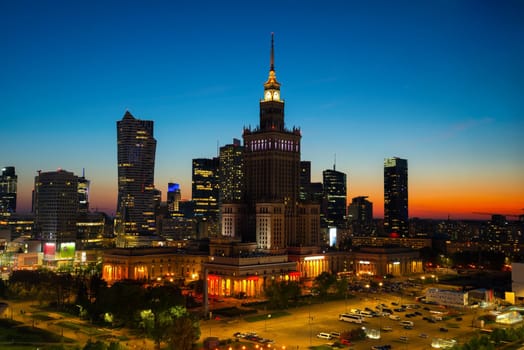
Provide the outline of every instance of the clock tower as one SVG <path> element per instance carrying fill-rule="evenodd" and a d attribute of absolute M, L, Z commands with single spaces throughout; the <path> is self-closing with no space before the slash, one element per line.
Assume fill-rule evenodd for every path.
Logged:
<path fill-rule="evenodd" d="M 264 93 L 263 98 L 260 102 L 260 125 L 257 129 L 245 128 L 243 133 L 244 145 L 244 174 L 246 183 L 245 192 L 248 215 L 248 230 L 247 235 L 243 235 L 243 239 L 249 241 L 256 240 L 258 248 L 266 250 L 274 250 L 283 249 L 296 244 L 296 223 L 300 181 L 300 149 L 301 133 L 299 128 L 287 129 L 284 122 L 284 102 L 281 98 L 280 91 L 280 84 L 277 80 L 274 65 L 274 37 L 272 33 L 269 76 L 264 85 Z"/>
<path fill-rule="evenodd" d="M 272 33 L 271 42 L 270 63 L 270 67 L 268 79 L 264 84 L 264 97 L 260 102 L 260 128 L 263 130 L 284 130 L 284 101 L 280 99 L 280 84 L 277 80 L 274 65 L 274 36 Z"/>

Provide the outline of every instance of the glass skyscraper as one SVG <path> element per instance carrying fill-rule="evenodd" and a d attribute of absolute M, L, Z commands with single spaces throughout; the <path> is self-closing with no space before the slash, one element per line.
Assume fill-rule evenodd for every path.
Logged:
<path fill-rule="evenodd" d="M 154 177 L 156 142 L 153 131 L 154 121 L 136 119 L 128 110 L 121 121 L 117 121 L 118 192 L 117 213 L 115 223 L 115 231 L 117 235 L 117 246 L 129 246 L 140 245 L 139 240 L 140 236 L 150 236 L 156 234 L 155 223 L 155 198 Z"/>
<path fill-rule="evenodd" d="M 219 162 L 218 158 L 198 158 L 192 160 L 192 199 L 194 203 L 194 215 L 197 217 L 217 219 L 218 215 L 218 170 Z"/>
<path fill-rule="evenodd" d="M 12 214 L 16 212 L 17 198 L 17 176 L 15 172 L 15 167 L 10 166 L 2 169 L 2 173 L 0 175 L 0 216 L 7 216 Z"/>
<path fill-rule="evenodd" d="M 35 179 L 34 191 L 35 233 L 36 237 L 47 243 L 52 243 L 59 251 L 61 243 L 70 242 L 75 242 L 77 230 L 76 226 L 79 209 L 78 177 L 71 172 L 62 170 L 47 172 L 39 172 Z"/>
<path fill-rule="evenodd" d="M 323 187 L 324 191 L 323 214 L 323 227 L 336 227 L 340 228 L 346 226 L 345 222 L 347 203 L 347 184 L 346 180 L 347 178 L 345 173 L 333 169 L 328 169 L 323 171 Z"/>
<path fill-rule="evenodd" d="M 385 159 L 384 164 L 384 230 L 387 235 L 395 236 L 406 237 L 409 231 L 408 222 L 408 169 L 407 160 L 396 157 Z"/>

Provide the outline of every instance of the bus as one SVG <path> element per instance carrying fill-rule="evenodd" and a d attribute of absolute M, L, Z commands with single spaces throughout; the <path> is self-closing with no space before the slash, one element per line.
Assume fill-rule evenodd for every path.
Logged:
<path fill-rule="evenodd" d="M 340 314 L 339 316 L 339 320 L 342 321 L 348 322 L 361 324 L 362 322 L 362 318 L 360 315 L 352 314 Z"/>

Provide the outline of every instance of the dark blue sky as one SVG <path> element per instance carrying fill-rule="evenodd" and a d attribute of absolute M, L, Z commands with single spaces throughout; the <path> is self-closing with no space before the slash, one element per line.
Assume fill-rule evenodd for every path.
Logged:
<path fill-rule="evenodd" d="M 243 126 L 258 124 L 258 104 L 269 69 L 270 32 L 275 32 L 275 66 L 286 104 L 286 123 L 302 129 L 302 160 L 312 160 L 314 180 L 320 181 L 322 169 L 332 168 L 336 154 L 337 169 L 348 173 L 349 197 L 369 195 L 378 216 L 383 210 L 383 158 L 397 156 L 408 159 L 410 182 L 410 216 L 466 216 L 473 211 L 519 212 L 524 206 L 524 139 L 521 134 L 524 129 L 524 2 L 520 1 L 281 1 L 277 2 L 213 1 L 4 1 L 0 3 L 1 74 L 0 85 L 1 146 L 0 166 L 15 166 L 19 177 L 19 201 L 28 208 L 36 170 L 50 171 L 60 167 L 81 175 L 83 167 L 92 183 L 91 205 L 113 213 L 116 202 L 116 123 L 128 108 L 137 118 L 154 120 L 157 148 L 156 185 L 165 193 L 168 181 L 180 182 L 184 198 L 190 198 L 191 158 L 216 156 L 217 147 L 241 136 Z"/>

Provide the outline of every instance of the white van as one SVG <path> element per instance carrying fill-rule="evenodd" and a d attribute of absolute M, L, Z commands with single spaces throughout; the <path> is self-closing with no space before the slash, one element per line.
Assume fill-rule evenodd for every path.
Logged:
<path fill-rule="evenodd" d="M 323 332 L 321 332 L 317 334 L 317 337 L 323 339 L 328 339 L 328 340 L 332 339 L 332 338 L 331 334 Z"/>
<path fill-rule="evenodd" d="M 413 327 L 414 325 L 415 324 L 411 321 L 406 320 L 402 321 L 399 323 L 403 326 Z"/>
<path fill-rule="evenodd" d="M 350 314 L 340 314 L 339 316 L 339 320 L 342 321 L 356 323 L 361 324 L 363 321 L 361 316 L 360 315 Z"/>
<path fill-rule="evenodd" d="M 389 319 L 397 321 L 400 321 L 400 316 L 391 314 L 387 317 L 389 317 Z"/>

